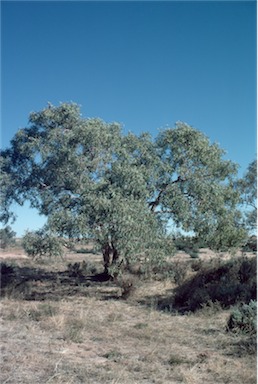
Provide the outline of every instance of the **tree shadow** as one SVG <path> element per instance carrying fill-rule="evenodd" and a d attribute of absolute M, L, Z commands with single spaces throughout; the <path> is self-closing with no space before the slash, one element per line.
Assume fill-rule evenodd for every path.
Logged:
<path fill-rule="evenodd" d="M 180 305 L 175 305 L 174 298 L 174 289 L 168 289 L 165 293 L 161 294 L 156 294 L 152 296 L 146 296 L 139 300 L 138 303 L 143 306 L 154 310 L 159 311 L 173 315 L 183 315 L 189 313 L 189 311 L 188 307 L 183 305 L 179 306 Z"/>
<path fill-rule="evenodd" d="M 102 287 L 112 284 L 111 277 L 104 273 L 100 273 L 86 276 L 81 273 L 72 275 L 69 270 L 63 271 L 47 271 L 41 268 L 31 267 L 10 266 L 4 263 L 1 263 L 0 287 L 1 291 L 1 297 L 7 297 L 19 299 L 40 301 L 47 300 L 58 301 L 68 297 L 81 296 L 96 296 L 96 286 Z M 98 295 L 102 295 L 101 294 L 98 289 Z"/>

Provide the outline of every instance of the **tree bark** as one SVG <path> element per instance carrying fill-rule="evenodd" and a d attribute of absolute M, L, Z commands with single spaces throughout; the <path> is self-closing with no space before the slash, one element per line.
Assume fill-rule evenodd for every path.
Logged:
<path fill-rule="evenodd" d="M 110 244 L 106 244 L 103 248 L 102 250 L 104 266 L 104 272 L 108 274 L 109 267 L 116 264 L 119 258 L 119 253 L 112 241 L 111 246 Z M 111 258 L 112 255 L 112 260 Z"/>
<path fill-rule="evenodd" d="M 110 266 L 110 261 L 111 251 L 112 251 L 110 246 L 111 245 L 107 244 L 103 247 L 102 251 L 103 255 L 104 268 L 104 272 L 107 274 L 108 274 L 108 270 Z"/>

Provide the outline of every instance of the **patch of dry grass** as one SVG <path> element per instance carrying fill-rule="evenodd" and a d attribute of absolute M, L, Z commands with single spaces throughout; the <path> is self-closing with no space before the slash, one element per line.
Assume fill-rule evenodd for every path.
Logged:
<path fill-rule="evenodd" d="M 226 333 L 226 327 L 229 311 L 215 311 L 205 308 L 194 314 L 183 315 L 171 314 L 157 310 L 155 302 L 151 303 L 148 298 L 164 296 L 173 289 L 174 283 L 157 281 L 142 281 L 127 301 L 117 299 L 120 290 L 111 283 L 95 283 L 89 286 L 77 281 L 78 286 L 73 279 L 69 285 L 67 280 L 61 281 L 46 278 L 40 282 L 36 280 L 31 283 L 29 296 L 20 297 L 9 295 L 1 299 L 1 383 L 18 384 L 40 384 L 44 383 L 73 384 L 85 383 L 92 384 L 110 383 L 115 384 L 175 384 L 180 383 L 191 384 L 210 383 L 237 384 L 256 384 L 256 356 L 254 350 L 252 355 L 244 346 L 248 346 L 248 336 Z M 40 268 L 46 271 L 63 271 L 62 260 L 54 262 L 54 266 L 41 264 Z M 39 296 L 39 293 L 52 289 L 52 295 Z M 21 268 L 28 261 L 19 260 Z"/>

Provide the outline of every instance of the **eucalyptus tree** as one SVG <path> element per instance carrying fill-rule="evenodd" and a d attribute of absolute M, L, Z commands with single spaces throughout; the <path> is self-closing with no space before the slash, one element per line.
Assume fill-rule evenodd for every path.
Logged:
<path fill-rule="evenodd" d="M 255 159 L 249 164 L 247 169 L 242 179 L 238 180 L 238 187 L 240 191 L 241 195 L 241 202 L 245 209 L 245 221 L 247 228 L 251 231 L 256 230 L 257 226 L 257 160 Z"/>
<path fill-rule="evenodd" d="M 63 103 L 56 107 L 49 104 L 47 108 L 30 114 L 28 127 L 18 131 L 11 142 L 10 148 L 1 152 L 3 178 L 6 183 L 2 194 L 3 218 L 7 220 L 10 213 L 10 205 L 14 200 L 20 204 L 27 200 L 42 214 L 48 216 L 48 227 L 60 236 L 77 237 L 85 237 L 93 239 L 102 251 L 105 270 L 109 270 L 111 264 L 123 261 L 129 263 L 140 255 L 148 259 L 155 257 L 159 260 L 162 254 L 169 249 L 169 239 L 166 231 L 167 223 L 171 221 L 186 231 L 191 231 L 211 241 L 226 229 L 232 234 L 230 244 L 243 235 L 242 229 L 236 225 L 236 206 L 238 202 L 238 195 L 232 184 L 238 167 L 230 161 L 223 159 L 224 153 L 217 144 L 211 144 L 208 138 L 201 132 L 183 123 L 177 123 L 174 128 L 163 130 L 154 140 L 147 132 L 140 135 L 122 133 L 120 125 L 116 123 L 106 123 L 100 119 L 86 119 L 81 116 L 79 107 L 75 104 Z M 227 239 L 223 239 L 223 246 L 227 245 Z M 220 247 L 220 242 L 216 241 L 216 248 Z"/>

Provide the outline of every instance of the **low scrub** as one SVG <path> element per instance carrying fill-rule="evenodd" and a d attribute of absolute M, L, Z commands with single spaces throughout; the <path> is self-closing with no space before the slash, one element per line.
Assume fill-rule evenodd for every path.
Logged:
<path fill-rule="evenodd" d="M 178 236 L 174 238 L 174 244 L 177 250 L 179 251 L 183 251 L 188 254 L 193 258 L 198 258 L 199 256 L 199 249 L 204 247 L 206 245 L 205 244 L 195 237 L 184 236 L 182 235 L 183 236 Z"/>
<path fill-rule="evenodd" d="M 242 248 L 242 251 L 245 252 L 257 252 L 257 238 L 256 236 L 252 236 L 248 238 L 248 239 Z"/>
<path fill-rule="evenodd" d="M 68 273 L 70 277 L 80 277 L 88 275 L 95 274 L 97 271 L 97 269 L 95 265 L 89 262 L 83 261 L 82 263 L 80 262 L 70 263 L 67 265 Z"/>
<path fill-rule="evenodd" d="M 208 266 L 200 268 L 196 275 L 186 281 L 176 289 L 174 299 L 174 306 L 177 308 L 184 308 L 190 311 L 194 311 L 201 308 L 206 304 L 212 302 L 218 302 L 223 308 L 227 308 L 238 303 L 248 303 L 252 300 L 256 300 L 256 292 L 257 288 L 256 277 L 256 259 L 254 258 L 249 259 L 244 257 L 239 259 L 235 259 L 225 262 L 219 262 L 218 265 Z"/>
<path fill-rule="evenodd" d="M 14 279 L 15 273 L 14 267 L 11 265 L 6 264 L 5 262 L 1 262 L 0 265 L 0 288 L 1 290 L 4 288 Z"/>
<path fill-rule="evenodd" d="M 233 309 L 233 310 L 230 316 L 227 324 L 227 328 L 229 331 L 238 332 L 242 332 L 248 334 L 256 334 L 257 330 L 257 302 L 253 300 L 251 300 L 249 304 L 243 304 Z"/>
<path fill-rule="evenodd" d="M 118 276 L 115 280 L 116 285 L 121 289 L 121 298 L 125 300 L 129 298 L 135 292 L 137 285 L 138 281 L 136 277 L 128 275 L 129 276 L 123 275 L 122 276 Z"/>

